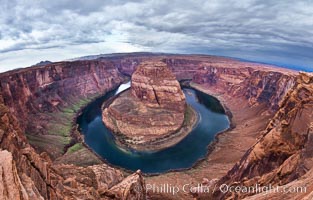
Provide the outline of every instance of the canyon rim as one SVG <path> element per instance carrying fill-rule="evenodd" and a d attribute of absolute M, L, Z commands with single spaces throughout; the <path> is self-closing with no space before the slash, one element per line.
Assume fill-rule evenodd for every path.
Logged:
<path fill-rule="evenodd" d="M 112 0 L 108 1 L 42 0 L 2 0 L 0 4 L 0 200 L 215 200 L 313 200 L 313 1 L 307 0 L 262 1 L 256 0 L 174 1 Z"/>
<path fill-rule="evenodd" d="M 233 59 L 213 56 L 185 55 L 174 55 L 126 54 L 88 60 L 58 62 L 24 69 L 19 69 L 1 74 L 1 163 L 2 177 L 1 186 L 4 199 L 26 199 L 31 198 L 44 199 L 85 198 L 92 199 L 169 199 L 178 198 L 182 199 L 203 198 L 222 199 L 243 198 L 258 199 L 275 197 L 276 193 L 261 194 L 228 192 L 224 194 L 217 190 L 213 193 L 178 192 L 175 197 L 168 193 L 154 192 L 147 185 L 166 183 L 179 187 L 188 183 L 195 188 L 199 182 L 209 188 L 215 185 L 220 186 L 224 184 L 250 186 L 257 184 L 292 188 L 303 186 L 307 188 L 306 192 L 278 194 L 286 198 L 311 198 L 311 158 L 310 147 L 312 128 L 312 91 L 313 81 L 312 74 L 279 68 L 268 65 L 244 62 Z M 141 63 L 148 63 L 156 59 L 166 63 L 177 79 L 187 81 L 190 87 L 217 97 L 224 106 L 232 125 L 230 129 L 218 135 L 209 149 L 210 153 L 190 169 L 151 176 L 145 176 L 139 171 L 131 173 L 117 168 L 105 162 L 84 145 L 84 139 L 77 129 L 74 120 L 82 107 L 126 81 Z M 185 106 L 183 102 L 181 107 L 177 106 L 178 111 Z"/>

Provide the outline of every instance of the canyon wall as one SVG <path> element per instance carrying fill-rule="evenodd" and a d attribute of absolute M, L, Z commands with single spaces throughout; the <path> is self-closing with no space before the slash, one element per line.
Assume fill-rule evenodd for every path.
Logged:
<path fill-rule="evenodd" d="M 280 102 L 278 110 L 264 131 L 263 136 L 251 147 L 237 164 L 230 170 L 226 176 L 219 180 L 219 184 L 239 185 L 243 185 L 248 187 L 257 184 L 261 186 L 276 185 L 281 186 L 298 179 L 312 169 L 313 165 L 312 151 L 313 119 L 313 75 L 302 73 L 296 78 L 296 82 L 293 87 L 283 98 Z M 216 191 L 215 198 L 225 198 L 231 196 L 234 198 L 243 198 L 248 193 L 234 193 L 222 194 Z"/>
<path fill-rule="evenodd" d="M 71 64 L 60 67 L 60 63 L 56 65 L 39 68 L 35 68 L 1 74 L 0 113 L 0 159 L 0 199 L 99 199 L 117 199 L 121 198 L 130 199 L 145 199 L 145 192 L 144 183 L 140 171 L 137 172 L 124 179 L 122 172 L 103 164 L 86 167 L 79 167 L 72 165 L 57 165 L 52 162 L 48 154 L 45 152 L 38 154 L 33 147 L 29 144 L 25 135 L 25 130 L 27 130 L 27 123 L 37 123 L 28 114 L 49 112 L 56 111 L 61 108 L 61 104 L 67 104 L 66 100 L 73 96 L 94 94 L 107 91 L 115 85 L 119 84 L 123 79 L 119 72 L 114 68 L 103 66 L 96 69 L 91 66 L 74 66 Z M 40 89 L 48 85 L 63 86 L 55 88 L 53 87 L 40 94 Z M 101 77 L 108 77 L 100 81 L 94 81 L 98 74 Z M 53 103 L 52 99 L 57 99 L 61 102 L 57 105 Z M 45 106 L 36 105 L 35 102 L 44 102 Z M 76 76 L 80 70 L 82 77 Z M 97 71 L 102 69 L 102 73 L 97 73 Z M 95 69 L 94 73 L 87 73 L 91 71 Z M 72 72 L 66 71 L 73 68 Z M 95 82 L 100 84 L 93 86 Z M 84 82 L 79 81 L 80 77 Z M 59 75 L 55 75 L 57 70 Z M 42 120 L 40 117 L 37 121 Z M 72 87 L 70 83 L 74 84 Z M 66 92 L 64 88 L 68 89 Z"/>
<path fill-rule="evenodd" d="M 116 58 L 109 58 L 113 62 L 123 74 L 131 75 L 140 63 L 147 60 L 160 60 L 166 63 L 173 72 L 178 80 L 192 80 L 192 82 L 199 84 L 204 84 L 207 86 L 217 87 L 219 91 L 229 92 L 237 96 L 245 96 L 249 101 L 251 105 L 256 104 L 264 103 L 273 110 L 277 110 L 281 101 L 295 83 L 296 75 L 295 71 L 279 68 L 274 68 L 268 65 L 254 63 L 242 62 L 233 59 L 213 56 L 190 56 L 170 55 L 166 56 L 157 55 L 149 57 L 141 55 L 137 57 L 131 57 L 123 56 Z"/>
<path fill-rule="evenodd" d="M 71 137 L 72 121 L 79 109 L 96 97 L 116 87 L 125 80 L 125 75 L 132 74 L 140 62 L 150 60 L 161 60 L 169 66 L 179 80 L 190 79 L 194 83 L 231 96 L 243 97 L 251 107 L 261 104 L 267 107 L 269 112 L 276 114 L 265 130 L 261 132 L 258 141 L 247 151 L 243 157 L 218 183 L 236 183 L 250 185 L 256 182 L 267 184 L 271 183 L 281 185 L 291 183 L 296 179 L 307 181 L 312 177 L 309 172 L 312 167 L 312 103 L 312 75 L 300 74 L 290 71 L 259 64 L 242 62 L 231 59 L 211 56 L 198 56 L 164 55 L 146 56 L 142 55 L 129 57 L 126 55 L 87 61 L 62 62 L 7 72 L 0 75 L 0 148 L 0 172 L 2 176 L 0 180 L 0 191 L 8 199 L 31 199 L 30 194 L 38 198 L 51 199 L 78 198 L 87 199 L 119 199 L 124 198 L 145 199 L 144 181 L 139 171 L 125 179 L 119 170 L 111 168 L 104 164 L 86 167 L 79 167 L 74 165 L 56 164 L 52 162 L 63 155 L 65 147 L 71 143 Z M 216 199 L 222 199 L 230 197 L 245 198 L 236 194 L 225 195 L 218 193 L 214 193 Z M 9 190 L 8 182 L 11 186 Z"/>
<path fill-rule="evenodd" d="M 40 152 L 44 151 L 49 152 L 50 156 L 54 159 L 62 155 L 64 149 L 71 141 L 70 133 L 72 126 L 72 121 L 81 106 L 88 103 L 94 98 L 118 86 L 125 78 L 110 61 L 76 61 L 74 62 L 63 62 L 50 64 L 42 67 L 35 67 L 8 72 L 0 75 L 0 93 L 2 94 L 4 103 L 17 118 L 21 128 L 26 133 L 29 140 L 36 148 Z"/>
<path fill-rule="evenodd" d="M 111 62 L 99 61 L 76 61 L 74 62 L 63 62 L 51 64 L 44 67 L 35 67 L 27 69 L 18 70 L 6 73 L 0 75 L 0 90 L 4 98 L 4 102 L 16 116 L 23 118 L 27 118 L 29 114 L 36 112 L 42 113 L 45 112 L 52 112 L 68 105 L 75 99 L 79 97 L 87 97 L 99 93 L 103 93 L 120 84 L 123 79 L 123 77 Z M 21 121 L 21 126 L 26 128 L 27 124 L 23 123 L 27 121 Z"/>
<path fill-rule="evenodd" d="M 232 96 L 242 96 L 246 98 L 249 102 L 251 106 L 264 103 L 268 107 L 272 110 L 277 110 L 280 104 L 289 90 L 295 85 L 296 81 L 296 74 L 285 73 L 259 69 L 260 68 L 247 67 L 237 68 L 206 66 L 205 63 L 203 69 L 196 73 L 192 81 L 198 84 L 204 84 L 208 87 L 216 87 L 218 90 L 231 93 Z"/>

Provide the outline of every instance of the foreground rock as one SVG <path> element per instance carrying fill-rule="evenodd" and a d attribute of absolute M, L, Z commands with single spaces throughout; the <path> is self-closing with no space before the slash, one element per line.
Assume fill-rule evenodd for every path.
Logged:
<path fill-rule="evenodd" d="M 119 95 L 103 112 L 103 120 L 106 126 L 115 132 L 120 143 L 132 148 L 140 150 L 146 149 L 146 146 L 153 142 L 169 137 L 179 130 L 183 125 L 186 108 L 185 97 L 176 78 L 168 68 L 165 63 L 159 62 L 145 62 L 140 64 L 132 76 L 131 90 L 129 90 Z M 155 150 L 161 147 L 158 145 L 149 149 L 150 150 Z"/>
<path fill-rule="evenodd" d="M 145 183 L 140 171 L 137 171 L 137 172 L 123 180 L 122 182 L 113 187 L 105 193 L 106 195 L 107 196 L 113 199 L 137 199 L 146 199 Z"/>
<path fill-rule="evenodd" d="M 313 132 L 313 78 L 312 74 L 300 73 L 293 87 L 284 97 L 280 103 L 278 110 L 258 140 L 245 154 L 241 159 L 227 174 L 218 181 L 217 185 L 227 184 L 228 186 L 252 187 L 257 184 L 261 187 L 270 185 L 274 188 L 278 187 L 280 191 L 287 190 L 294 194 L 290 194 L 284 193 L 285 196 L 306 196 L 311 191 L 310 186 L 306 182 L 308 178 L 313 176 L 311 172 L 313 165 L 312 148 L 313 142 L 312 138 Z M 257 195 L 259 192 L 233 192 L 221 193 L 219 190 L 214 193 L 214 199 L 236 198 L 241 199 L 247 196 L 257 194 L 250 199 L 274 199 L 281 193 L 273 191 L 268 195 L 265 190 L 263 195 Z M 266 193 L 268 197 L 262 197 Z M 302 181 L 296 181 L 298 178 Z M 287 184 L 293 181 L 295 183 Z"/>
<path fill-rule="evenodd" d="M 22 177 L 25 180 L 24 183 L 27 182 L 27 184 L 23 185 L 21 180 L 18 174 L 15 163 L 13 160 L 13 157 L 11 153 L 5 150 L 4 151 L 0 151 L 0 195 L 1 199 L 9 200 L 12 199 L 30 199 L 30 195 L 34 199 L 44 199 L 40 194 L 34 184 L 32 180 L 24 174 Z"/>
<path fill-rule="evenodd" d="M 161 184 L 168 183 L 173 185 L 195 183 L 195 187 L 204 177 L 211 180 L 202 182 L 209 185 L 215 177 L 219 179 L 229 173 L 222 181 L 227 184 L 236 182 L 251 186 L 256 180 L 263 184 L 279 185 L 279 188 L 287 188 L 306 187 L 306 192 L 272 193 L 265 193 L 249 196 L 234 194 L 214 194 L 216 199 L 243 199 L 313 199 L 312 139 L 312 116 L 308 115 L 312 112 L 312 75 L 293 73 L 261 64 L 240 62 L 232 59 L 210 56 L 164 55 L 157 57 L 167 63 L 178 79 L 191 79 L 209 93 L 217 97 L 228 106 L 234 115 L 233 121 L 236 127 L 225 134 L 218 135 L 219 140 L 211 154 L 194 169 L 180 172 L 174 172 L 152 177 L 146 178 L 147 184 Z M 0 74 L 0 144 L 1 150 L 0 161 L 3 172 L 0 183 L 2 199 L 73 199 L 115 199 L 127 197 L 126 199 L 194 199 L 185 193 L 171 194 L 154 194 L 159 198 L 144 197 L 144 192 L 140 195 L 130 195 L 145 189 L 131 190 L 123 188 L 134 188 L 129 185 L 124 187 L 124 183 L 141 183 L 139 174 L 130 175 L 134 181 L 125 181 L 119 172 L 103 164 L 90 167 L 79 167 L 72 165 L 53 165 L 44 151 L 63 150 L 63 148 L 49 148 L 63 143 L 59 140 L 52 140 L 48 134 L 53 126 L 56 134 L 60 128 L 56 125 L 68 120 L 59 119 L 59 123 L 51 120 L 52 115 L 60 112 L 66 106 L 83 97 L 98 96 L 120 84 L 124 79 L 119 72 L 130 75 L 140 62 L 151 60 L 151 56 L 125 56 L 124 57 L 104 58 L 102 63 L 97 60 L 55 63 L 42 67 L 34 67 Z M 32 143 L 39 154 L 28 144 L 25 133 L 42 138 L 39 142 Z M 273 118 L 272 123 L 266 128 L 267 121 Z M 10 188 L 4 186 L 9 182 Z M 236 166 L 230 171 L 236 162 Z M 52 126 L 47 126 L 49 122 Z"/>
<path fill-rule="evenodd" d="M 131 175 L 133 182 L 124 181 L 124 177 L 120 170 L 111 168 L 105 164 L 95 165 L 87 167 L 78 167 L 74 165 L 54 165 L 51 161 L 47 153 L 37 154 L 33 148 L 28 143 L 17 122 L 15 117 L 11 114 L 9 110 L 3 103 L 2 97 L 0 94 L 0 147 L 5 150 L 0 150 L 0 199 L 8 200 L 15 199 L 27 200 L 34 199 L 36 200 L 47 199 L 55 200 L 60 199 L 88 199 L 92 200 L 105 199 L 111 199 L 112 194 L 119 197 L 119 191 L 128 186 L 128 190 L 123 193 L 129 199 L 145 199 L 145 192 L 138 197 L 137 190 L 144 191 L 144 187 L 140 173 Z M 110 192 L 110 196 L 106 196 L 106 192 L 113 188 L 114 186 L 115 190 Z M 132 187 L 135 183 L 137 178 L 138 180 L 135 188 Z M 119 183 L 124 186 L 119 190 Z M 128 181 L 130 178 L 126 178 Z"/>

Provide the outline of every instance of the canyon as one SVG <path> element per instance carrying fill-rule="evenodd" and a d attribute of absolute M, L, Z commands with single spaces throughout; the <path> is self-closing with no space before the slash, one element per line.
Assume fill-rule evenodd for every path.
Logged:
<path fill-rule="evenodd" d="M 312 169 L 313 99 L 313 73 L 298 72 L 263 64 L 244 62 L 229 58 L 202 55 L 144 54 L 131 54 L 116 55 L 90 60 L 65 61 L 11 71 L 0 74 L 0 174 L 0 194 L 5 199 L 176 199 L 245 199 L 285 199 L 311 199 L 313 194 Z M 139 171 L 130 173 L 116 168 L 105 162 L 84 145 L 84 140 L 77 129 L 75 119 L 83 107 L 98 97 L 103 95 L 129 79 L 140 63 L 153 60 L 165 63 L 179 81 L 187 81 L 190 86 L 218 98 L 223 105 L 231 121 L 231 129 L 217 135 L 215 142 L 209 146 L 209 154 L 191 169 L 152 176 L 146 176 Z M 305 186 L 307 190 L 303 193 L 260 193 L 223 193 L 216 191 L 208 194 L 199 192 L 179 193 L 175 196 L 165 193 L 148 191 L 145 184 L 160 184 L 165 183 L 181 186 L 187 183 L 196 186 L 198 182 L 210 187 L 219 186 L 223 184 L 251 186 L 255 184 L 266 185 L 270 184 L 280 187 L 290 187 Z"/>

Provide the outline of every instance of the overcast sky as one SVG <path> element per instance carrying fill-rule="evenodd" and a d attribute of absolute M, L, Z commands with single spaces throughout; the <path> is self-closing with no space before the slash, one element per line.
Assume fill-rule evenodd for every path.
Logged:
<path fill-rule="evenodd" d="M 144 51 L 178 53 L 200 53 L 235 57 L 258 61 L 301 66 L 308 70 L 313 71 L 313 0 L 307 0 L 176 0 L 131 1 L 109 0 L 0 0 L 0 72 L 19 67 L 26 67 L 43 60 L 58 61 L 71 58 L 95 54 Z"/>

